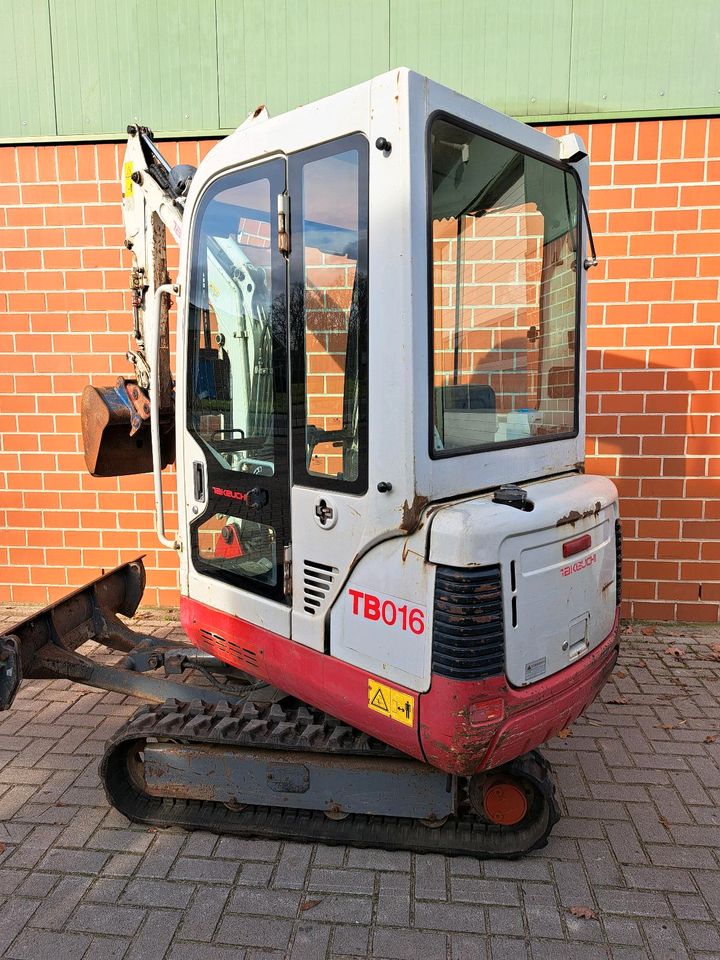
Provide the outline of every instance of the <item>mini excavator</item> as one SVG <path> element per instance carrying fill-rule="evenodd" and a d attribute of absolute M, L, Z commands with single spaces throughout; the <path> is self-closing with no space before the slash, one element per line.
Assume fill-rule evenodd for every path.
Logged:
<path fill-rule="evenodd" d="M 148 637 L 126 625 L 141 600 L 145 579 L 142 558 L 132 560 L 17 625 L 0 640 L 0 707 L 9 709 L 22 678 L 61 678 L 129 694 L 147 701 L 108 743 L 100 771 L 110 802 L 133 822 L 236 834 L 483 857 L 518 857 L 544 844 L 559 814 L 551 769 L 537 748 L 580 715 L 598 694 L 617 660 L 622 544 L 616 490 L 609 479 L 584 474 L 586 274 L 596 262 L 587 213 L 588 156 L 576 134 L 553 138 L 404 68 L 277 117 L 260 107 L 195 168 L 167 164 L 147 127 L 131 125 L 121 175 L 126 245 L 132 252 L 133 345 L 130 375 L 107 387 L 87 386 L 82 397 L 82 430 L 88 471 L 95 477 L 153 474 L 157 536 L 180 556 L 180 616 L 189 644 Z M 164 519 L 163 467 L 176 463 L 178 531 L 169 536 Z M 181 246 L 175 281 L 167 275 L 167 238 Z M 171 371 L 170 302 L 176 304 L 176 356 Z"/>

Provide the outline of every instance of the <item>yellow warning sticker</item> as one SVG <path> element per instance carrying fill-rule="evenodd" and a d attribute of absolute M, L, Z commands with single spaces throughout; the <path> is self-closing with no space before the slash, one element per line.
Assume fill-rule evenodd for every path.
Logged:
<path fill-rule="evenodd" d="M 401 723 L 410 726 L 414 726 L 414 713 L 415 701 L 414 697 L 387 685 L 379 683 L 369 678 L 368 683 L 368 707 L 373 710 Z"/>
<path fill-rule="evenodd" d="M 123 196 L 128 197 L 132 195 L 133 191 L 133 183 L 132 179 L 133 167 L 133 163 L 129 161 L 124 163 L 123 168 L 123 181 L 124 185 L 123 192 Z"/>

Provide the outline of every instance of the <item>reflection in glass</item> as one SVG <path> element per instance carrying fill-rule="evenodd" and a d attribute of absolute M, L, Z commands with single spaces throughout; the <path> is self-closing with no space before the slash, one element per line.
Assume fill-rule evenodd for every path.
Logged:
<path fill-rule="evenodd" d="M 572 174 L 439 118 L 431 129 L 433 286 L 432 297 L 434 413 L 432 442 L 435 452 L 468 450 L 511 441 L 567 436 L 576 430 L 577 219 L 578 187 Z"/>
<path fill-rule="evenodd" d="M 271 185 L 269 179 L 248 180 L 248 171 L 223 177 L 204 197 L 193 246 L 192 285 L 189 323 L 191 375 L 188 408 L 190 427 L 199 435 L 222 467 L 237 471 L 268 476 L 274 473 L 273 417 L 274 411 L 273 380 L 271 205 Z"/>
<path fill-rule="evenodd" d="M 215 514 L 199 525 L 197 531 L 198 557 L 218 570 L 253 579 L 268 585 L 275 585 L 277 580 L 276 536 L 274 528 L 252 521 L 239 519 L 223 514 Z"/>

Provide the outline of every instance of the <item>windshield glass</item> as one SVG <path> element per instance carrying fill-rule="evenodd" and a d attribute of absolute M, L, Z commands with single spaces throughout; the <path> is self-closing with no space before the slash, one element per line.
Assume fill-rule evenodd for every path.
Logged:
<path fill-rule="evenodd" d="M 577 379 L 576 346 L 577 315 L 578 185 L 572 174 L 475 133 L 445 119 L 436 119 L 431 126 L 432 367 L 433 403 L 431 448 L 437 457 L 505 444 L 557 439 L 577 433 Z"/>

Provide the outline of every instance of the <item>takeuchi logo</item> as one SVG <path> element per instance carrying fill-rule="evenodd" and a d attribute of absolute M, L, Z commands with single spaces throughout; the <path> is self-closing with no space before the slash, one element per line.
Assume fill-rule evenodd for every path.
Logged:
<path fill-rule="evenodd" d="M 569 565 L 562 567 L 560 572 L 563 577 L 566 577 L 594 564 L 597 560 L 597 554 L 594 553 Z"/>
<path fill-rule="evenodd" d="M 238 501 L 244 502 L 248 499 L 247 493 L 243 492 L 226 489 L 215 486 L 213 486 L 212 491 L 214 495 L 224 497 Z"/>

